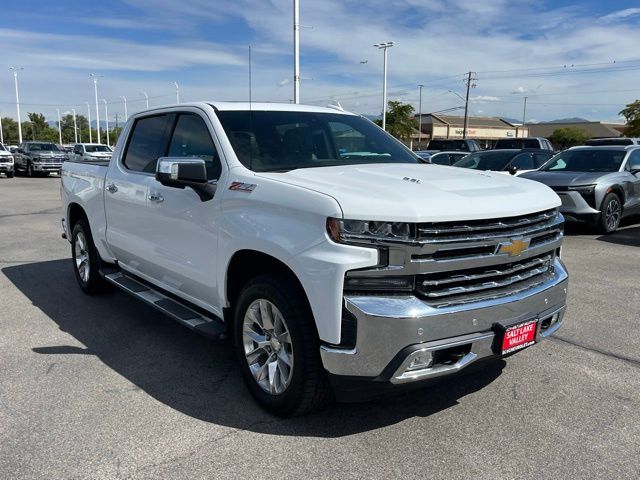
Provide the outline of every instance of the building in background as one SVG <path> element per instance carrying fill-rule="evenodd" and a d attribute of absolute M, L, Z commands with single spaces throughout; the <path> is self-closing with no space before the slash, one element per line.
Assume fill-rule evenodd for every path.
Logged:
<path fill-rule="evenodd" d="M 525 137 L 529 136 L 529 125 L 523 128 L 522 125 L 518 125 L 497 117 L 469 117 L 468 122 L 467 138 L 475 140 L 483 148 L 491 148 L 498 139 L 507 138 Z M 463 138 L 464 122 L 464 116 L 458 116 L 435 114 L 422 114 L 422 147 L 424 148 L 430 139 Z M 413 147 L 417 144 L 419 133 L 417 129 L 412 138 Z"/>
<path fill-rule="evenodd" d="M 550 137 L 556 129 L 565 128 L 578 128 L 584 130 L 593 138 L 603 138 L 618 137 L 622 135 L 625 125 L 621 123 L 609 123 L 594 121 L 578 121 L 574 122 L 558 122 L 538 123 L 529 125 L 531 136 Z"/>

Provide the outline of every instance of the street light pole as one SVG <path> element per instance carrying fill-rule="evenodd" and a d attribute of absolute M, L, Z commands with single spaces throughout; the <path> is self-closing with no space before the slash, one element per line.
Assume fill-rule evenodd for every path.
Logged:
<path fill-rule="evenodd" d="M 146 100 L 146 109 L 149 109 L 149 98 L 147 93 L 145 92 L 141 92 L 144 96 Z"/>
<path fill-rule="evenodd" d="M 74 143 L 78 143 L 78 134 L 77 127 L 76 114 L 76 110 L 72 108 L 74 127 Z"/>
<path fill-rule="evenodd" d="M 299 55 L 299 45 L 300 39 L 299 35 L 300 27 L 300 23 L 299 19 L 300 15 L 300 11 L 299 0 L 293 0 L 293 15 L 294 45 L 294 87 L 293 104 L 300 104 L 300 78 Z"/>
<path fill-rule="evenodd" d="M 18 125 L 19 143 L 22 144 L 22 133 L 21 122 L 20 107 L 19 100 L 18 77 L 18 71 L 25 69 L 22 67 L 9 67 L 13 71 L 15 88 L 16 102 L 17 115 Z"/>
<path fill-rule="evenodd" d="M 0 112 L 0 143 L 4 144 L 3 130 L 2 125 L 2 116 Z"/>
<path fill-rule="evenodd" d="M 383 98 L 382 121 L 382 126 L 383 130 L 386 130 L 386 121 L 387 99 L 387 60 L 388 56 L 387 52 L 388 48 L 393 47 L 395 42 L 386 42 L 384 43 L 378 43 L 373 46 L 383 50 Z"/>
<path fill-rule="evenodd" d="M 100 143 L 100 132 L 99 109 L 98 96 L 97 83 L 97 79 L 104 76 L 91 73 L 90 76 L 93 77 L 94 86 L 95 100 L 96 113 L 97 131 L 97 143 Z"/>
<path fill-rule="evenodd" d="M 58 108 L 56 109 L 57 113 L 58 121 L 59 139 L 59 145 L 62 145 L 61 125 L 60 109 Z"/>
<path fill-rule="evenodd" d="M 418 146 L 419 151 L 421 148 L 422 126 L 422 92 L 424 85 L 422 84 L 418 84 L 419 90 L 419 129 Z"/>
<path fill-rule="evenodd" d="M 179 104 L 180 102 L 179 90 L 179 86 L 178 83 L 174 81 L 173 84 L 175 86 L 176 96 L 176 103 Z"/>
<path fill-rule="evenodd" d="M 528 97 L 526 96 L 525 95 L 524 100 L 523 115 L 523 119 L 522 125 L 523 127 L 522 134 L 523 138 L 525 136 L 526 118 L 526 111 L 527 101 Z"/>
<path fill-rule="evenodd" d="M 90 107 L 89 102 L 85 102 L 85 103 L 87 107 L 88 118 L 89 130 L 89 143 L 93 143 L 92 137 L 92 133 L 91 118 Z"/>
<path fill-rule="evenodd" d="M 127 100 L 125 96 L 121 96 L 124 102 L 124 106 L 125 122 L 128 120 L 127 105 Z"/>
<path fill-rule="evenodd" d="M 103 104 L 104 102 L 105 110 L 105 116 L 106 130 L 106 134 L 107 146 L 110 146 L 109 131 L 108 109 L 108 107 L 106 99 L 102 99 Z"/>

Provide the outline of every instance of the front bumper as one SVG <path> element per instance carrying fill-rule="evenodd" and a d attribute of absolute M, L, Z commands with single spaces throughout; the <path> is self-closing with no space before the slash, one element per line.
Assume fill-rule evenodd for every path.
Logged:
<path fill-rule="evenodd" d="M 376 382 L 395 384 L 405 384 L 456 373 L 469 365 L 491 357 L 498 357 L 491 348 L 495 337 L 494 328 L 496 323 L 506 327 L 529 320 L 539 319 L 535 337 L 538 341 L 552 334 L 561 326 L 565 309 L 568 283 L 568 273 L 560 260 L 556 258 L 554 276 L 546 282 L 531 289 L 506 297 L 467 304 L 438 308 L 430 306 L 415 296 L 345 296 L 345 308 L 357 319 L 357 336 L 355 348 L 350 350 L 321 346 L 321 355 L 324 366 L 331 376 L 366 379 Z M 406 368 L 414 357 L 420 352 L 452 349 L 463 352 L 458 362 L 448 365 L 437 365 L 407 374 Z"/>
<path fill-rule="evenodd" d="M 5 172 L 5 173 L 14 171 L 14 164 L 12 163 L 0 163 L 0 172 Z"/>
<path fill-rule="evenodd" d="M 60 172 L 62 168 L 62 162 L 58 163 L 38 162 L 32 162 L 33 171 L 40 172 Z"/>
<path fill-rule="evenodd" d="M 567 218 L 574 220 L 592 220 L 597 218 L 600 213 L 600 211 L 590 206 L 585 199 L 579 192 L 573 191 L 555 191 L 560 198 L 562 203 L 558 210 Z"/>

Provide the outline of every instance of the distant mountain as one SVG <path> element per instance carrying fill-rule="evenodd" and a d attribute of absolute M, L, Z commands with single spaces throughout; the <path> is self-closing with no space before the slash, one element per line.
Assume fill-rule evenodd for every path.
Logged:
<path fill-rule="evenodd" d="M 566 118 L 553 120 L 544 122 L 537 122 L 540 123 L 557 124 L 564 123 L 580 123 L 591 122 L 588 120 L 583 118 L 577 117 L 569 117 L 571 118 Z"/>

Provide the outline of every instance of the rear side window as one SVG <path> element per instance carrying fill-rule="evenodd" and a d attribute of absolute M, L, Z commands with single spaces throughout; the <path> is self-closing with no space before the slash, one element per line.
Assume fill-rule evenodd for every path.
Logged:
<path fill-rule="evenodd" d="M 521 153 L 514 158 L 510 164 L 512 167 L 516 167 L 520 170 L 530 170 L 535 169 L 531 153 Z"/>
<path fill-rule="evenodd" d="M 552 156 L 551 154 L 543 153 L 533 153 L 535 169 L 540 167 L 549 160 Z"/>
<path fill-rule="evenodd" d="M 169 122 L 169 115 L 158 115 L 156 116 L 143 118 L 136 120 L 123 161 L 123 165 L 130 170 L 141 172 L 151 173 L 155 172 L 156 164 L 159 157 L 164 156 L 167 142 L 167 129 Z"/>
<path fill-rule="evenodd" d="M 212 180 L 219 179 L 221 172 L 221 163 L 216 149 L 208 129 L 205 123 L 201 117 L 195 114 L 181 114 L 178 118 L 177 123 L 172 136 L 168 156 L 173 157 L 198 157 L 205 161 L 208 179 Z"/>

